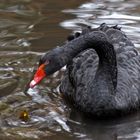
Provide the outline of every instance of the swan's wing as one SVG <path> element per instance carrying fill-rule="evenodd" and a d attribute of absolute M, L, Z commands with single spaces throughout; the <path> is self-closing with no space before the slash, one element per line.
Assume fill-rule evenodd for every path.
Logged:
<path fill-rule="evenodd" d="M 117 87 L 116 100 L 118 103 L 116 104 L 121 105 L 117 107 L 120 109 L 124 109 L 125 111 L 125 105 L 132 107 L 130 109 L 134 108 L 139 105 L 140 105 L 140 55 L 137 56 L 132 58 L 125 62 L 120 65 L 118 65 L 118 77 L 117 82 L 118 80 Z M 128 108 L 127 110 L 129 111 Z"/>
<path fill-rule="evenodd" d="M 109 39 L 109 40 L 113 45 L 116 51 L 117 57 L 118 70 L 118 74 L 117 81 L 118 81 L 117 85 L 116 100 L 118 107 L 119 110 L 125 110 L 129 111 L 128 108 L 128 106 L 132 107 L 130 109 L 134 108 L 139 105 L 140 105 L 140 56 L 137 50 L 134 46 L 134 45 L 129 38 L 125 35 L 123 31 L 120 30 L 117 26 L 109 27 L 105 24 L 104 24 L 99 27 L 102 32 L 106 33 L 106 34 Z"/>
<path fill-rule="evenodd" d="M 134 46 L 134 45 L 131 41 L 125 34 L 123 31 L 120 30 L 122 29 L 117 26 L 118 25 L 110 27 L 108 26 L 104 23 L 103 24 L 102 23 L 98 29 L 99 30 L 103 32 L 107 35 L 108 38 L 111 43 L 111 45 L 112 43 L 117 54 L 117 59 L 119 63 L 123 63 L 122 62 L 127 60 L 138 55 L 138 52 Z"/>

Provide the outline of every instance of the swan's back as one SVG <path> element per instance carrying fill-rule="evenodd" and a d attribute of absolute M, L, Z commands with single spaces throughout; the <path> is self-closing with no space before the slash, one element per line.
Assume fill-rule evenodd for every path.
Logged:
<path fill-rule="evenodd" d="M 111 101 L 107 101 L 113 103 L 109 105 L 111 106 L 109 107 L 119 110 L 124 110 L 129 108 L 130 109 L 138 105 L 140 101 L 140 68 L 140 55 L 138 55 L 138 51 L 135 49 L 133 44 L 127 36 L 122 32 L 120 28 L 116 26 L 110 27 L 109 28 L 106 24 L 102 24 L 101 26 L 95 29 L 88 29 L 88 31 L 82 34 L 84 34 L 96 31 L 103 32 L 105 33 L 107 37 L 109 42 L 113 45 L 116 52 L 118 69 L 117 87 L 117 91 L 115 97 L 112 96 Z M 76 102 L 81 105 L 83 109 L 87 109 L 87 112 L 91 112 L 93 107 L 89 105 L 89 110 L 87 107 L 90 102 L 92 102 L 90 97 L 89 94 L 91 94 L 93 87 L 93 80 L 95 76 L 97 69 L 99 59 L 96 53 L 93 49 L 88 49 L 76 56 L 71 63 L 67 67 L 67 69 L 64 77 L 62 81 L 60 89 L 64 94 L 67 99 L 74 102 L 76 105 Z M 104 81 L 101 81 L 100 85 L 105 84 Z"/>

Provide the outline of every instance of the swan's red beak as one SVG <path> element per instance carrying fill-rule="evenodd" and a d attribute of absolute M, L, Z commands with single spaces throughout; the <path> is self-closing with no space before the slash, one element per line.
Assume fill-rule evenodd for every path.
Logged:
<path fill-rule="evenodd" d="M 29 87 L 32 88 L 40 82 L 41 82 L 41 80 L 46 76 L 45 69 L 44 71 L 45 64 L 42 64 L 42 66 L 41 64 L 34 75 L 33 80 L 29 83 Z"/>

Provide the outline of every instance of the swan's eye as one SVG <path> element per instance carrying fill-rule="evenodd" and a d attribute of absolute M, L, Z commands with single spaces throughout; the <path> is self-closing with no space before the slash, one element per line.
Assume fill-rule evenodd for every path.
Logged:
<path fill-rule="evenodd" d="M 47 65 L 52 61 L 50 60 L 46 60 L 44 64 Z"/>

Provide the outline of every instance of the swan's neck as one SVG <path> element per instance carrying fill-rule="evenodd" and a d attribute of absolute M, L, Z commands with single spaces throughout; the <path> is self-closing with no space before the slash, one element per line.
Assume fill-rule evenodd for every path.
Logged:
<path fill-rule="evenodd" d="M 60 57 L 59 55 L 59 59 L 60 67 L 61 67 L 69 63 L 76 55 L 85 50 L 89 48 L 94 48 L 97 53 L 99 57 L 99 64 L 98 69 L 96 75 L 97 76 L 102 75 L 106 80 L 110 79 L 115 90 L 117 83 L 117 71 L 116 54 L 114 48 L 109 42 L 106 36 L 103 32 L 92 32 L 90 33 L 85 35 L 73 40 L 73 41 L 70 42 L 59 48 L 58 47 L 59 52 L 58 50 Z"/>
<path fill-rule="evenodd" d="M 98 45 L 95 49 L 99 57 L 99 63 L 98 68 L 96 73 L 96 77 L 97 75 L 98 77 L 95 78 L 100 80 L 98 81 L 101 81 L 100 78 L 99 77 L 101 77 L 103 82 L 104 81 L 106 81 L 106 83 L 109 83 L 105 86 L 109 85 L 108 86 L 110 85 L 111 87 L 109 88 L 112 88 L 111 84 L 112 86 L 113 84 L 113 89 L 116 89 L 117 83 L 117 67 L 116 54 L 113 46 L 108 42 L 102 42 L 102 44 L 99 43 L 99 47 Z"/>

